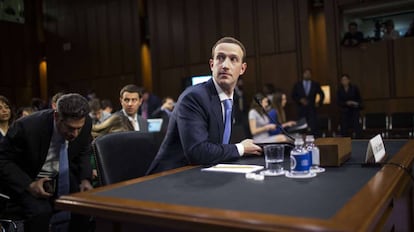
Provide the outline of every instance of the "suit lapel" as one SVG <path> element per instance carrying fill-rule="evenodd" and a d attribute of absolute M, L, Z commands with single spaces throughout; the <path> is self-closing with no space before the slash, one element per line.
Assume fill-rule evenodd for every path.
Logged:
<path fill-rule="evenodd" d="M 217 122 L 217 129 L 218 127 L 220 141 L 217 142 L 221 143 L 223 139 L 224 127 L 223 116 L 221 104 L 217 91 L 215 88 L 214 84 L 212 79 L 210 79 L 207 84 L 209 91 L 210 95 L 211 103 L 212 114 L 215 120 L 212 120 L 212 122 L 215 121 Z"/>
<path fill-rule="evenodd" d="M 41 162 L 42 160 L 42 164 L 43 164 L 48 154 L 48 152 L 50 144 L 53 131 L 54 123 L 54 119 L 53 112 L 50 112 L 52 113 L 47 114 L 47 119 L 42 121 L 46 122 L 45 123 L 41 130 L 39 134 L 40 136 L 40 144 L 39 157 L 38 157 Z"/>

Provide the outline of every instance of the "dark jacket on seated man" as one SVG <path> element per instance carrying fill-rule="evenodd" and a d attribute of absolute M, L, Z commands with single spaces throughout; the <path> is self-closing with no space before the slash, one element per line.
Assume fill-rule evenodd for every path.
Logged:
<path fill-rule="evenodd" d="M 240 157 L 237 149 L 234 144 L 221 144 L 222 139 L 223 123 L 221 105 L 220 100 L 212 80 L 208 82 L 186 89 L 179 99 L 173 112 L 170 117 L 169 127 L 165 138 L 154 161 L 149 169 L 149 173 L 153 173 L 176 168 L 191 164 L 209 164 L 218 163 L 227 160 L 236 159 Z"/>

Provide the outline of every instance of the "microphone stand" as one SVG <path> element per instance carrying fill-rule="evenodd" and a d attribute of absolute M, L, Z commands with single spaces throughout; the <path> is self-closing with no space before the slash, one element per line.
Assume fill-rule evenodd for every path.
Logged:
<path fill-rule="evenodd" d="M 269 116 L 265 108 L 261 105 L 260 100 L 256 97 L 254 97 L 255 102 L 258 104 L 263 112 L 267 117 L 270 121 L 270 122 L 275 124 L 278 128 L 280 128 L 282 133 L 287 137 L 293 141 L 295 141 L 295 139 L 290 135 L 288 133 L 283 127 L 279 121 L 275 120 Z"/>

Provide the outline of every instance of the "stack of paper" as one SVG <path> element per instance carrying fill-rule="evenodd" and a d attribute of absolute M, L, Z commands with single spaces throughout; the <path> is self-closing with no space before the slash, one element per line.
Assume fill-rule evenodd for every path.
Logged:
<path fill-rule="evenodd" d="M 256 165 L 252 165 L 232 164 L 217 164 L 217 165 L 207 168 L 203 168 L 202 171 L 211 171 L 222 172 L 241 173 L 248 173 L 263 169 L 263 166 Z"/>

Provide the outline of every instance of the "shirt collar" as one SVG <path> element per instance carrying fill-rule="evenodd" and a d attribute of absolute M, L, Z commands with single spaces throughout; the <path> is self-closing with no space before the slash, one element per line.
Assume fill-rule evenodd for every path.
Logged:
<path fill-rule="evenodd" d="M 137 114 L 134 114 L 134 117 L 129 116 L 125 111 L 126 110 L 122 109 L 123 114 L 128 117 L 128 118 L 133 120 L 136 121 L 137 121 Z"/>
<path fill-rule="evenodd" d="M 53 122 L 54 127 L 53 125 L 53 131 L 52 138 L 51 138 L 54 143 L 61 143 L 66 142 L 62 135 L 59 133 L 56 123 L 55 119 Z"/>
<path fill-rule="evenodd" d="M 234 90 L 232 93 L 230 97 L 226 94 L 224 92 L 221 87 L 217 84 L 214 78 L 214 76 L 212 79 L 219 97 L 220 101 L 221 102 L 222 102 L 227 99 L 233 100 Z"/>

